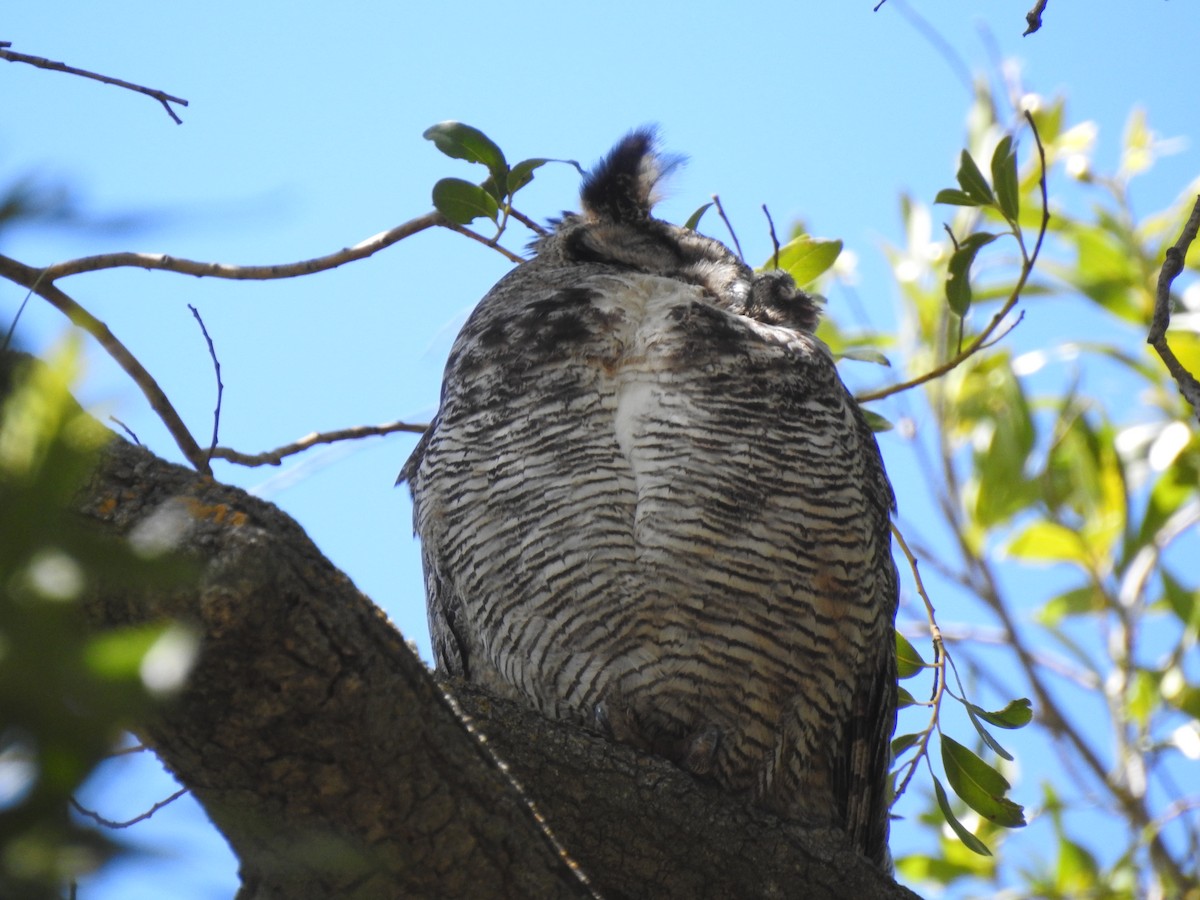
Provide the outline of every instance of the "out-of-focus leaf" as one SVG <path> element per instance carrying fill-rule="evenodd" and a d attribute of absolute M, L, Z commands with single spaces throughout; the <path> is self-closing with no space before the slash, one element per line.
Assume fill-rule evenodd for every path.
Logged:
<path fill-rule="evenodd" d="M 869 426 L 874 433 L 880 433 L 892 430 L 895 427 L 891 421 L 879 414 L 864 407 L 861 411 Z"/>
<path fill-rule="evenodd" d="M 843 241 L 818 238 L 807 235 L 803 235 L 790 241 L 780 248 L 778 256 L 779 268 L 791 274 L 797 285 L 803 287 L 811 283 L 833 266 L 842 250 Z"/>
<path fill-rule="evenodd" d="M 991 856 L 991 852 L 985 844 L 965 827 L 954 814 L 945 791 L 941 784 L 940 780 L 934 777 L 934 787 L 938 804 L 947 822 L 963 844 L 977 854 L 984 856 Z"/>
<path fill-rule="evenodd" d="M 880 351 L 871 347 L 864 346 L 848 347 L 838 354 L 838 358 L 867 362 L 886 367 L 892 366 L 889 359 Z"/>
<path fill-rule="evenodd" d="M 84 650 L 84 662 L 93 673 L 108 680 L 132 680 L 138 677 L 140 668 L 147 652 L 169 625 L 153 624 L 112 630 L 89 639 Z"/>
<path fill-rule="evenodd" d="M 1186 589 L 1171 572 L 1164 567 L 1160 572 L 1163 582 L 1163 593 L 1168 605 L 1178 618 L 1193 635 L 1200 631 L 1200 591 Z"/>
<path fill-rule="evenodd" d="M 1005 797 L 1011 786 L 1001 774 L 981 759 L 971 750 L 943 734 L 941 740 L 942 759 L 947 778 L 955 793 L 969 806 L 989 821 L 1009 828 L 1026 825 L 1022 807 Z"/>
<path fill-rule="evenodd" d="M 683 227 L 690 230 L 696 230 L 704 214 L 714 205 L 711 201 L 702 205 L 693 212 L 688 218 Z"/>
<path fill-rule="evenodd" d="M 1011 135 L 1006 135 L 998 144 L 992 156 L 991 165 L 992 178 L 999 209 L 1010 223 L 1016 223 L 1019 218 L 1020 204 L 1016 154 Z"/>
<path fill-rule="evenodd" d="M 912 677 L 923 671 L 927 665 L 920 654 L 901 632 L 895 630 L 895 637 L 898 677 L 903 680 Z"/>
<path fill-rule="evenodd" d="M 1013 757 L 991 734 L 984 726 L 982 722 L 975 712 L 972 704 L 966 704 L 966 708 L 970 721 L 986 745 L 995 753 L 1002 758 L 1008 761 L 1012 761 Z"/>
<path fill-rule="evenodd" d="M 1086 568 L 1091 564 L 1092 556 L 1088 547 L 1077 532 L 1055 522 L 1043 520 L 1031 523 L 1009 543 L 1007 550 L 1008 556 L 1029 561 L 1049 563 L 1067 562 Z"/>
<path fill-rule="evenodd" d="M 480 130 L 460 122 L 446 121 L 430 127 L 423 133 L 423 137 L 433 142 L 441 152 L 450 157 L 484 165 L 503 194 L 508 192 L 507 180 L 508 168 L 504 155 L 498 146 Z"/>
<path fill-rule="evenodd" d="M 1129 715 L 1144 728 L 1147 724 L 1152 714 L 1158 707 L 1161 702 L 1162 693 L 1160 689 L 1162 673 L 1138 667 L 1129 683 L 1126 696 L 1126 709 Z"/>
<path fill-rule="evenodd" d="M 964 149 L 960 156 L 960 164 L 957 173 L 957 179 L 963 191 L 981 205 L 994 205 L 995 199 L 991 189 L 978 166 L 968 151 Z"/>
<path fill-rule="evenodd" d="M 1082 587 L 1069 590 L 1047 600 L 1036 613 L 1039 622 L 1050 627 L 1056 626 L 1064 617 L 1097 612 L 1107 607 L 1105 596 L 1093 583 Z"/>
<path fill-rule="evenodd" d="M 452 221 L 462 225 L 468 224 L 477 218 L 486 217 L 494 222 L 498 221 L 499 208 L 495 197 L 482 187 L 458 178 L 443 178 L 434 185 L 432 193 L 432 200 L 436 209 Z"/>

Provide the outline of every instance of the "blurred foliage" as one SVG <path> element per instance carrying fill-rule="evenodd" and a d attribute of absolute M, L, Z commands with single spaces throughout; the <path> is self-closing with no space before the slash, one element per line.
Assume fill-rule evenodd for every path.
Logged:
<path fill-rule="evenodd" d="M 4 372 L 0 382 L 0 703 L 0 897 L 60 897 L 63 886 L 80 873 L 91 870 L 120 849 L 110 837 L 80 823 L 70 812 L 71 796 L 99 762 L 108 756 L 126 726 L 147 709 L 156 696 L 143 679 L 143 668 L 171 626 L 153 625 L 100 632 L 87 628 L 80 602 L 86 592 L 129 585 L 164 584 L 180 574 L 174 562 L 141 560 L 125 543 L 95 533 L 71 507 L 109 433 L 76 405 L 69 390 L 77 375 L 78 343 L 70 340 L 43 363 L 18 363 L 12 354 L 0 358 Z"/>
<path fill-rule="evenodd" d="M 903 422 L 939 521 L 904 526 L 921 562 L 934 566 L 948 595 L 936 597 L 949 652 L 967 681 L 1001 697 L 1029 695 L 1045 742 L 1061 758 L 1062 783 L 1044 784 L 1031 820 L 1042 828 L 1028 843 L 1005 833 L 1007 776 L 1017 772 L 980 723 L 1004 726 L 968 701 L 967 715 L 980 732 L 972 750 L 940 733 L 942 772 L 959 799 L 949 799 L 937 775 L 917 823 L 930 829 L 930 850 L 898 858 L 897 871 L 918 885 L 953 887 L 955 896 L 1042 897 L 1200 897 L 1200 785 L 1195 778 L 1200 752 L 1200 664 L 1195 651 L 1200 618 L 1200 567 L 1195 566 L 1200 509 L 1200 447 L 1191 410 L 1145 342 L 1164 250 L 1178 238 L 1200 184 L 1189 185 L 1168 209 L 1135 216 L 1129 183 L 1170 146 L 1152 133 L 1141 110 L 1130 114 L 1116 173 L 1099 173 L 1092 162 L 1098 129 L 1092 122 L 1070 123 L 1064 101 L 1026 95 L 1019 105 L 1031 113 L 1044 146 L 1052 212 L 1043 253 L 1017 303 L 982 348 L 942 376 L 882 403 L 888 417 Z M 911 378 L 954 358 L 1002 313 L 1019 280 L 1029 238 L 1041 224 L 1040 158 L 1018 114 L 1002 123 L 998 98 L 982 83 L 968 118 L 968 145 L 960 157 L 956 187 L 939 192 L 935 202 L 949 206 L 946 239 L 935 239 L 930 208 L 909 197 L 900 204 L 908 246 L 887 248 L 903 303 L 902 352 Z M 1199 372 L 1200 291 L 1195 280 L 1200 249 L 1192 246 L 1177 292 L 1171 339 L 1191 372 Z M 1043 345 L 1026 346 L 1017 313 L 1023 309 L 1065 322 Z M 917 650 L 905 650 L 900 674 L 921 680 L 924 676 Z M 894 337 L 859 332 L 854 339 L 896 354 Z M 923 747 L 918 732 L 896 738 L 898 759 Z M 1005 847 L 996 857 L 973 857 L 975 843 Z M 1021 255 L 1005 254 L 998 236 L 1015 235 Z"/>

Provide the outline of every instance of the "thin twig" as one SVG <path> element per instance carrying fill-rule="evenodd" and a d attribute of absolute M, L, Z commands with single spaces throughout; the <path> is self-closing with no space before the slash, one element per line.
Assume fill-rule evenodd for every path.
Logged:
<path fill-rule="evenodd" d="M 447 219 L 443 222 L 439 222 L 440 225 L 474 240 L 500 253 L 512 262 L 519 264 L 525 262 L 524 258 L 506 249 L 498 243 L 499 234 L 492 238 L 487 238 L 464 226 Z"/>
<path fill-rule="evenodd" d="M 65 315 L 72 323 L 92 336 L 135 382 L 169 431 L 187 460 L 196 470 L 204 474 L 211 474 L 205 455 L 160 386 L 133 354 L 112 333 L 105 323 L 95 317 L 50 281 L 44 270 L 39 270 L 0 254 L 0 276 L 31 289 Z"/>
<path fill-rule="evenodd" d="M 1042 215 L 1037 238 L 1032 252 L 1024 259 L 1019 277 L 1007 299 L 988 324 L 967 347 L 945 362 L 910 380 L 855 396 L 859 404 L 879 399 L 910 389 L 940 377 L 953 369 L 989 344 L 991 336 L 1020 299 L 1021 293 L 1033 271 L 1047 232 L 1050 218 L 1048 206 L 1045 153 L 1036 125 L 1031 114 L 1026 110 L 1025 117 L 1033 132 L 1040 159 L 1040 174 L 1039 181 L 1042 203 Z"/>
<path fill-rule="evenodd" d="M 235 280 L 267 280 L 298 277 L 332 269 L 353 261 L 369 257 L 395 243 L 434 226 L 448 226 L 452 224 L 439 213 L 434 211 L 375 235 L 352 246 L 320 257 L 285 264 L 240 266 L 176 258 L 165 254 L 121 252 L 78 258 L 50 265 L 44 271 L 46 280 L 52 281 L 72 275 L 115 268 L 127 267 L 169 271 L 201 277 L 211 277 Z"/>
<path fill-rule="evenodd" d="M 772 265 L 772 269 L 779 269 L 780 245 L 776 232 L 773 220 L 765 202 L 761 207 L 767 220 L 769 229 L 769 235 L 771 239 L 773 248 Z"/>
<path fill-rule="evenodd" d="M 220 364 L 215 349 L 214 344 L 196 307 L 189 303 L 188 306 L 199 325 L 206 342 L 214 368 L 217 386 L 217 397 L 214 413 L 213 430 L 211 442 L 205 457 L 206 463 L 211 460 L 213 452 L 217 445 L 218 440 L 220 416 L 223 396 L 223 385 Z"/>
<path fill-rule="evenodd" d="M 120 426 L 134 443 L 139 446 L 141 446 L 140 440 L 136 434 L 126 423 L 114 416 L 110 415 L 109 420 Z"/>
<path fill-rule="evenodd" d="M 91 819 L 102 826 L 114 829 L 123 829 L 148 819 L 160 809 L 174 802 L 188 792 L 188 788 L 182 788 L 169 797 L 156 803 L 144 813 L 126 821 L 118 821 L 110 820 L 101 816 L 97 813 L 82 806 L 74 797 L 70 798 L 71 806 L 79 813 Z"/>
<path fill-rule="evenodd" d="M 514 208 L 510 206 L 509 214 L 531 230 L 540 236 L 544 236 L 548 233 L 547 229 L 535 221 Z"/>
<path fill-rule="evenodd" d="M 735 231 L 723 208 L 718 195 L 713 193 L 712 200 L 718 211 L 720 217 L 725 224 L 730 234 L 739 258 L 744 262 L 745 258 L 743 253 Z"/>
<path fill-rule="evenodd" d="M 1027 36 L 1039 30 L 1042 25 L 1042 21 L 1041 17 L 1047 5 L 1048 0 L 1037 0 L 1036 4 L 1026 15 L 1027 27 L 1022 36 Z"/>
<path fill-rule="evenodd" d="M 1178 386 L 1180 391 L 1200 420 L 1200 383 L 1176 358 L 1169 346 L 1166 333 L 1170 323 L 1171 303 L 1171 286 L 1176 277 L 1183 271 L 1188 250 L 1200 229 L 1200 197 L 1199 195 L 1176 243 L 1167 249 L 1158 280 L 1154 313 L 1147 340 L 1158 353 Z"/>
<path fill-rule="evenodd" d="M 190 104 L 186 100 L 166 93 L 160 90 L 149 88 L 112 77 L 73 67 L 65 64 L 40 57 L 27 55 L 9 50 L 10 42 L 3 42 L 0 46 L 0 58 L 12 62 L 21 62 L 43 69 L 64 72 L 141 93 L 158 100 L 175 123 L 182 125 L 182 121 L 170 104 L 174 103 L 186 107 Z"/>
<path fill-rule="evenodd" d="M 214 447 L 211 457 L 250 467 L 266 465 L 280 465 L 285 457 L 298 453 L 320 444 L 326 444 L 347 440 L 353 440 L 374 436 L 382 436 L 398 432 L 423 433 L 429 425 L 394 422 L 377 426 L 361 426 L 320 433 L 312 433 L 296 441 L 273 450 L 257 454 L 248 454 L 224 447 Z"/>

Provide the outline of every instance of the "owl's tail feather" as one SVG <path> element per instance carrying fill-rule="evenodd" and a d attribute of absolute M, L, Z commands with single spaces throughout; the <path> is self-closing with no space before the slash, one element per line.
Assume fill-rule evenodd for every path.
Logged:
<path fill-rule="evenodd" d="M 683 157 L 659 153 L 656 129 L 652 125 L 633 130 L 617 143 L 607 156 L 584 178 L 581 193 L 581 200 L 585 214 L 591 219 L 633 224 L 647 219 L 655 202 L 659 199 L 656 189 L 659 183 L 684 161 Z"/>

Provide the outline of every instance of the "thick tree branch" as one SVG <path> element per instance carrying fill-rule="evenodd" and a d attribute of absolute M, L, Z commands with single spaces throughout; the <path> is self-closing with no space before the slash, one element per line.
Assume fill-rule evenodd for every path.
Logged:
<path fill-rule="evenodd" d="M 138 731 L 203 805 L 241 860 L 242 898 L 391 897 L 582 897 L 594 891 L 608 897 L 913 897 L 842 845 L 839 835 L 785 825 L 695 781 L 669 764 L 487 697 L 463 691 L 460 702 L 548 823 L 557 844 L 541 829 L 527 802 L 382 613 L 319 553 L 296 523 L 271 505 L 115 440 L 82 501 L 82 510 L 109 532 L 182 531 L 180 546 L 202 573 L 188 589 L 98 592 L 89 609 L 99 625 L 117 625 L 171 617 L 190 623 L 202 637 L 202 650 L 183 694 Z M 592 878 L 588 887 L 562 849 Z"/>

